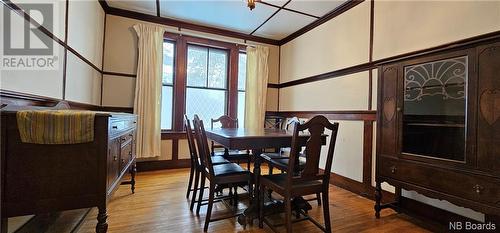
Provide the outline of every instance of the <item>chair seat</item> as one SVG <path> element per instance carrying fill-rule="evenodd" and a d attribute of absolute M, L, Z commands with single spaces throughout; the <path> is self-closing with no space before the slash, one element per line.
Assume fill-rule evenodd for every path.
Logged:
<path fill-rule="evenodd" d="M 284 154 L 278 153 L 263 153 L 265 154 L 261 154 L 261 156 L 264 160 L 272 165 L 281 170 L 286 170 L 288 166 L 289 162 L 289 157 L 285 156 L 282 155 Z M 301 155 L 299 158 L 299 169 L 302 170 L 304 169 L 306 162 L 306 157 Z"/>
<path fill-rule="evenodd" d="M 227 160 L 222 156 L 215 155 L 210 157 L 213 165 L 228 163 L 231 163 Z"/>
<path fill-rule="evenodd" d="M 242 168 L 238 165 L 234 163 L 227 163 L 225 164 L 221 164 L 213 166 L 214 172 L 214 174 L 216 177 L 221 176 L 227 176 L 232 175 L 245 174 L 250 173 L 249 171 Z"/>
<path fill-rule="evenodd" d="M 215 157 L 216 156 L 221 156 L 228 160 L 239 159 L 246 159 L 250 156 L 249 155 L 247 151 L 237 150 L 229 150 L 227 156 L 224 151 L 216 151 L 213 153 Z"/>
<path fill-rule="evenodd" d="M 323 183 L 319 180 L 315 180 L 311 181 L 292 181 L 292 194 L 299 195 L 315 194 L 319 190 L 321 190 Z M 260 179 L 262 184 L 266 186 L 273 186 L 280 190 L 284 191 L 286 183 L 287 174 L 275 174 L 271 175 L 263 175 Z"/>

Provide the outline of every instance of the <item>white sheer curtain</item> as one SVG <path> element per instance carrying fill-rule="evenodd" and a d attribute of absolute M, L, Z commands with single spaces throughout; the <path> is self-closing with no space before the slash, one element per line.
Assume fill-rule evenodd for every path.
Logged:
<path fill-rule="evenodd" d="M 139 158 L 156 157 L 160 156 L 161 134 L 160 120 L 161 104 L 161 93 L 162 57 L 162 48 L 164 29 L 160 27 L 150 25 L 138 24 L 133 26 L 138 36 L 138 61 L 135 93 L 134 108 L 134 113 L 138 115 L 137 128 L 137 142 L 136 153 Z"/>
<path fill-rule="evenodd" d="M 264 127 L 266 106 L 267 89 L 268 79 L 268 62 L 269 48 L 262 46 L 257 46 L 253 47 L 249 46 L 247 49 L 247 71 L 246 86 L 245 109 L 245 128 L 254 129 L 261 129 Z"/>

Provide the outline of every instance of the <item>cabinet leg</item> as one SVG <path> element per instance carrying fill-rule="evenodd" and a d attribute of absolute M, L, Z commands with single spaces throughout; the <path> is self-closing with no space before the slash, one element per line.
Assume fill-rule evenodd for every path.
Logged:
<path fill-rule="evenodd" d="M 98 222 L 96 226 L 96 233 L 106 233 L 108 228 L 107 219 L 107 211 L 105 206 L 103 207 L 99 207 L 98 210 L 97 220 Z"/>
<path fill-rule="evenodd" d="M 400 187 L 396 187 L 395 194 L 396 210 L 399 213 L 401 213 L 401 203 L 402 189 Z"/>
<path fill-rule="evenodd" d="M 135 178 L 137 170 L 136 167 L 136 163 L 133 163 L 130 169 L 131 179 L 130 183 L 131 185 L 131 189 L 132 193 L 135 193 Z"/>
<path fill-rule="evenodd" d="M 375 216 L 377 219 L 380 218 L 381 202 L 382 196 L 381 183 L 377 181 L 376 183 L 375 192 L 375 207 L 374 205 L 375 212 Z"/>

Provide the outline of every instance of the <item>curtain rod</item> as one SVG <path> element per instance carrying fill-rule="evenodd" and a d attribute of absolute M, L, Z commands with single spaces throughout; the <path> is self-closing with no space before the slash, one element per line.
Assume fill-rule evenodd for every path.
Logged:
<path fill-rule="evenodd" d="M 215 40 L 224 42 L 229 43 L 234 43 L 234 44 L 247 46 L 255 48 L 257 46 L 255 45 L 246 43 L 246 40 L 244 40 L 245 42 L 243 43 L 230 40 L 226 40 L 221 38 L 216 38 L 208 36 L 197 34 L 198 33 L 186 32 L 182 31 L 181 28 L 178 28 L 178 30 L 174 30 L 169 28 L 166 28 L 165 31 L 167 32 L 176 33 L 182 35 L 192 36 L 201 38 Z"/>

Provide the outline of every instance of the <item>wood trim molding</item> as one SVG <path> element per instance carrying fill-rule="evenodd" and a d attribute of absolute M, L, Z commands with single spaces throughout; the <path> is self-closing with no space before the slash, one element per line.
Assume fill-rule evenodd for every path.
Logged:
<path fill-rule="evenodd" d="M 165 160 L 143 161 L 138 161 L 137 164 L 137 171 L 141 172 L 146 171 L 151 171 L 169 169 L 185 168 L 189 168 L 190 166 L 190 159 L 180 159 L 176 160 Z"/>
<path fill-rule="evenodd" d="M 376 111 L 356 110 L 354 111 L 278 111 L 280 112 L 272 111 L 267 111 L 266 116 L 296 117 L 303 118 L 310 118 L 316 115 L 323 115 L 330 120 L 351 120 L 372 121 L 376 121 Z"/>
<path fill-rule="evenodd" d="M 274 45 L 279 45 L 279 41 L 262 37 L 250 35 L 244 33 L 236 32 L 224 29 L 199 25 L 178 20 L 155 16 L 137 12 L 111 7 L 109 7 L 106 13 L 113 15 L 125 17 L 139 20 L 149 22 L 170 26 L 202 32 L 224 36 L 236 38 L 251 41 Z"/>
<path fill-rule="evenodd" d="M 352 8 L 359 4 L 363 2 L 365 0 L 349 0 L 317 20 L 309 24 L 288 36 L 283 39 L 279 41 L 279 46 L 283 45 L 300 36 L 311 30 L 332 19 Z"/>
<path fill-rule="evenodd" d="M 138 76 L 135 74 L 131 74 L 116 72 L 103 71 L 102 74 L 105 75 L 121 76 L 126 77 L 136 78 Z"/>

